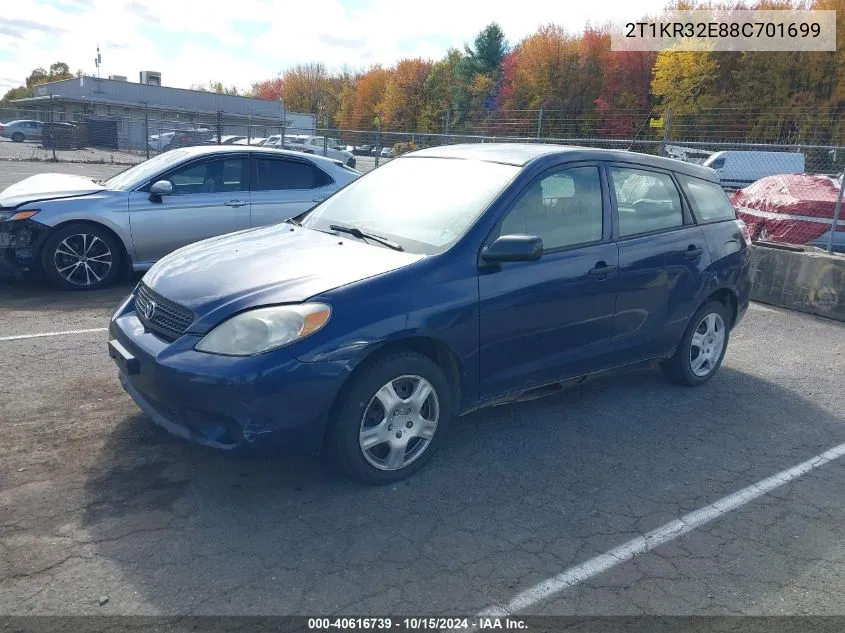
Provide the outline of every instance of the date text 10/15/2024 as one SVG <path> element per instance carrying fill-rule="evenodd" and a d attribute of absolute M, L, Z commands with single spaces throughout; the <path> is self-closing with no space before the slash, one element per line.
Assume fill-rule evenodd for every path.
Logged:
<path fill-rule="evenodd" d="M 445 617 L 402 617 L 398 618 L 380 617 L 358 617 L 308 618 L 308 630 L 314 631 L 358 630 L 391 631 L 417 631 L 421 630 L 444 631 L 505 630 L 527 630 L 527 625 L 524 620 L 512 617 L 495 617 L 477 616 L 472 618 L 464 617 L 453 618 Z"/>

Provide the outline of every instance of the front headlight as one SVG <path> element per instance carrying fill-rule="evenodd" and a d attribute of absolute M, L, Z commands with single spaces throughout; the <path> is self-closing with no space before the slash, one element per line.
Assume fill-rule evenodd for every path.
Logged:
<path fill-rule="evenodd" d="M 276 349 L 308 336 L 323 327 L 330 317 L 331 309 L 329 305 L 318 303 L 298 304 L 253 309 L 236 315 L 218 325 L 202 338 L 195 347 L 198 351 L 223 355 L 248 356 Z"/>
<path fill-rule="evenodd" d="M 22 211 L 18 211 L 0 212 L 0 222 L 26 220 L 36 215 L 40 211 L 36 210 L 26 210 Z"/>

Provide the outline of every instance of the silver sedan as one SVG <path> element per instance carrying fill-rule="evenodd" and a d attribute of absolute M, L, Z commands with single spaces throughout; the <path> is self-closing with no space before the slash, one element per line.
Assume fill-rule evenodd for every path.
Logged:
<path fill-rule="evenodd" d="M 8 138 L 15 142 L 23 142 L 26 140 L 40 140 L 42 136 L 42 129 L 43 123 L 35 120 L 16 120 L 4 124 L 0 122 L 0 137 Z"/>
<path fill-rule="evenodd" d="M 22 272 L 41 272 L 56 285 L 69 289 L 93 289 L 108 286 L 129 270 L 144 271 L 166 254 L 188 244 L 223 234 L 280 222 L 305 212 L 360 176 L 358 172 L 343 165 L 340 161 L 288 151 L 231 145 L 182 148 L 169 151 L 131 168 L 103 182 L 66 174 L 40 174 L 23 180 L 0 193 L 0 257 Z"/>

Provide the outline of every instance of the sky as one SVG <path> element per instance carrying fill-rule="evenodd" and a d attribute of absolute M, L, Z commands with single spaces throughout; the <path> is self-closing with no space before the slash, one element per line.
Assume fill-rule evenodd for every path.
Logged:
<path fill-rule="evenodd" d="M 491 20 L 499 23 L 511 45 L 550 21 L 576 33 L 586 25 L 658 13 L 667 0 L 563 0 L 350 0 L 42 0 L 7 0 L 0 12 L 0 93 L 22 84 L 32 69 L 60 61 L 68 63 L 72 72 L 96 73 L 94 62 L 98 43 L 102 60 L 100 76 L 123 75 L 136 82 L 142 69 L 162 72 L 162 85 L 185 88 L 215 80 L 247 90 L 253 82 L 275 76 L 281 71 L 300 62 L 321 61 L 332 70 L 345 66 L 361 70 L 375 63 L 390 65 L 404 57 L 440 58 L 451 47 L 461 47 Z"/>

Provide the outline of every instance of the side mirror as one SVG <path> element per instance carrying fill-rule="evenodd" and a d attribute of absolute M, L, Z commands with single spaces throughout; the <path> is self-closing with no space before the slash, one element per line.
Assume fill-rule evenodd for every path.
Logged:
<path fill-rule="evenodd" d="M 484 262 L 491 263 L 533 261 L 539 260 L 543 253 L 543 246 L 542 239 L 536 236 L 515 234 L 501 236 L 481 250 L 481 258 Z"/>
<path fill-rule="evenodd" d="M 150 188 L 150 194 L 157 196 L 168 195 L 172 193 L 173 188 L 171 182 L 164 180 L 160 180 L 152 184 Z"/>

